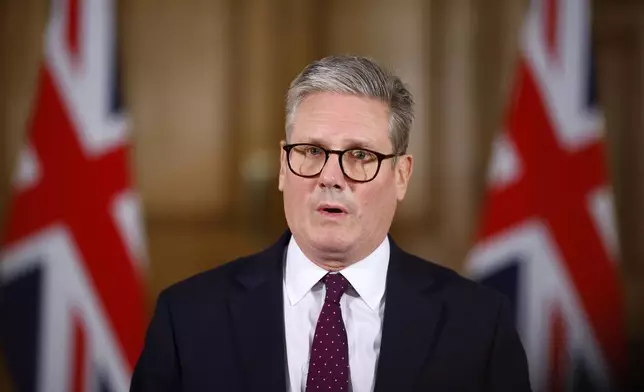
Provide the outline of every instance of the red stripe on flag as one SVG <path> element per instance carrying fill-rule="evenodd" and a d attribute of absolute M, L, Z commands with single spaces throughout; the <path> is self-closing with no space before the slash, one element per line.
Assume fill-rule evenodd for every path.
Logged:
<path fill-rule="evenodd" d="M 85 391 L 87 383 L 87 338 L 83 322 L 80 316 L 73 311 L 72 321 L 73 327 L 74 357 L 72 358 L 73 368 L 72 391 L 77 392 L 81 392 Z"/>
<path fill-rule="evenodd" d="M 144 290 L 134 263 L 131 259 L 112 215 L 112 204 L 119 193 L 129 188 L 128 164 L 125 147 L 118 147 L 97 157 L 86 157 L 48 69 L 44 68 L 41 73 L 36 109 L 30 131 L 30 141 L 37 155 L 43 176 L 37 186 L 15 195 L 9 217 L 5 244 L 10 244 L 52 225 L 63 225 L 70 231 L 90 276 L 92 285 L 102 303 L 112 328 L 132 369 L 139 355 L 143 340 L 145 325 Z"/>
<path fill-rule="evenodd" d="M 557 60 L 557 48 L 558 44 L 557 39 L 558 32 L 559 0 L 547 0 L 544 2 L 545 10 L 544 14 L 545 18 L 545 24 L 544 28 L 545 36 L 545 41 L 548 53 L 552 60 Z"/>
<path fill-rule="evenodd" d="M 549 355 L 550 359 L 549 380 L 549 387 L 547 390 L 551 392 L 562 392 L 566 390 L 566 371 L 565 367 L 567 363 L 566 336 L 566 332 L 563 317 L 560 309 L 558 305 L 554 305 L 551 310 L 550 340 Z"/>
<path fill-rule="evenodd" d="M 71 58 L 78 60 L 79 56 L 80 25 L 80 0 L 68 0 L 66 34 L 67 47 Z"/>

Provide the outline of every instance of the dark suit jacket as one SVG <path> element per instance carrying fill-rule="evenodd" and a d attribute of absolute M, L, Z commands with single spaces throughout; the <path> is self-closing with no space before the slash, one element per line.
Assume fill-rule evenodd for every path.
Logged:
<path fill-rule="evenodd" d="M 130 391 L 143 392 L 186 391 L 286 391 L 287 380 L 282 288 L 284 252 L 290 237 L 288 231 L 276 244 L 260 253 L 238 259 L 174 285 L 161 293 L 146 338 L 145 346 L 133 374 Z M 530 390 L 525 353 L 514 327 L 508 301 L 503 296 L 461 277 L 452 271 L 404 252 L 391 241 L 391 253 L 386 285 L 386 300 L 381 347 L 376 376 L 375 392 L 394 391 L 496 391 L 521 392 Z"/>

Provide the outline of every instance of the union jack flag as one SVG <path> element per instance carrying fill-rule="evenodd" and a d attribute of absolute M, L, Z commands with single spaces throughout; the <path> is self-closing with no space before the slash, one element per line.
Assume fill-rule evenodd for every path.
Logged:
<path fill-rule="evenodd" d="M 530 5 L 521 36 L 521 51 L 504 130 L 494 140 L 486 198 L 477 242 L 468 257 L 466 268 L 472 277 L 505 293 L 514 305 L 517 327 L 525 347 L 530 369 L 531 382 L 535 391 L 615 390 L 625 356 L 624 320 L 616 262 L 619 258 L 610 182 L 607 175 L 602 115 L 597 105 L 591 40 L 589 3 L 583 0 L 533 0 Z"/>
<path fill-rule="evenodd" d="M 141 349 L 145 330 L 144 294 L 141 268 L 146 259 L 139 216 L 139 201 L 130 184 L 128 156 L 128 128 L 119 100 L 115 30 L 115 11 L 113 1 L 56 0 L 50 4 L 50 13 L 44 37 L 44 52 L 33 109 L 24 146 L 19 155 L 13 182 L 13 196 L 0 255 L 0 334 L 6 363 L 16 391 L 124 391 L 128 389 L 131 372 Z"/>

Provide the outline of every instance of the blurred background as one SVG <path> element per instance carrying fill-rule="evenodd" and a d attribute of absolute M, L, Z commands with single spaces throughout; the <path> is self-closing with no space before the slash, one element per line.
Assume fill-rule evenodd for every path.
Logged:
<path fill-rule="evenodd" d="M 186 0 L 182 1 L 124 0 L 118 2 L 118 30 L 124 103 L 130 118 L 133 145 L 131 169 L 142 200 L 149 264 L 146 275 L 148 312 L 161 289 L 193 274 L 266 247 L 285 229 L 281 196 L 277 189 L 279 142 L 284 136 L 284 97 L 289 83 L 308 62 L 330 54 L 347 53 L 366 55 L 395 70 L 410 87 L 417 101 L 417 118 L 412 131 L 410 147 L 416 166 L 407 199 L 401 204 L 392 229 L 393 238 L 406 250 L 464 273 L 463 262 L 473 243 L 484 191 L 491 140 L 501 129 L 518 52 L 519 29 L 528 4 L 527 0 L 273 0 Z M 620 268 L 627 318 L 630 368 L 644 369 L 644 114 L 644 2 L 633 0 L 593 0 L 593 44 L 596 50 L 600 102 L 605 112 L 609 167 L 614 187 L 621 254 Z M 0 0 L 0 226 L 6 219 L 11 177 L 33 103 L 49 1 L 41 0 Z M 10 388 L 5 374 L 0 383 L 1 391 Z"/>

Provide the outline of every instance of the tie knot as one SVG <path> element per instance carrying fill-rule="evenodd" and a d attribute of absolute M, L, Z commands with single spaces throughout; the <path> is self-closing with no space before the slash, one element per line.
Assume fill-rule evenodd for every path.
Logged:
<path fill-rule="evenodd" d="M 349 286 L 350 285 L 348 281 L 342 274 L 338 273 L 328 273 L 322 280 L 326 287 L 326 295 L 325 302 L 332 301 L 330 302 L 339 303 L 340 298 Z"/>

